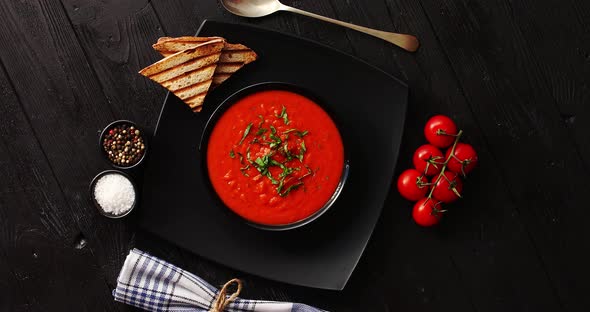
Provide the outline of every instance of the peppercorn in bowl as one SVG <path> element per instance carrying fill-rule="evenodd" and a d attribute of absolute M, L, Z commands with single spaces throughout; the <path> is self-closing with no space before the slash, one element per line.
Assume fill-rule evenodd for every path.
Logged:
<path fill-rule="evenodd" d="M 100 135 L 99 146 L 109 162 L 113 167 L 120 169 L 130 169 L 139 165 L 145 157 L 148 147 L 146 137 L 143 131 L 133 122 L 126 120 L 118 120 L 106 126 Z"/>

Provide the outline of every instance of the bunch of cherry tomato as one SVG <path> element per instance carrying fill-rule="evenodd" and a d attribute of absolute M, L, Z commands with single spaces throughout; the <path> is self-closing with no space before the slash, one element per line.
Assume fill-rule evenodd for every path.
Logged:
<path fill-rule="evenodd" d="M 449 117 L 442 115 L 436 115 L 427 121 L 424 131 L 425 137 L 429 143 L 421 146 L 416 150 L 413 156 L 413 163 L 415 168 L 404 171 L 399 177 L 397 184 L 398 189 L 401 195 L 408 200 L 416 202 L 412 214 L 416 223 L 422 226 L 431 226 L 439 223 L 445 211 L 442 206 L 453 202 L 460 198 L 463 187 L 463 179 L 477 165 L 478 158 L 474 148 L 470 145 L 459 141 L 463 130 L 458 130 L 456 125 Z M 441 149 L 446 149 L 444 155 Z"/>

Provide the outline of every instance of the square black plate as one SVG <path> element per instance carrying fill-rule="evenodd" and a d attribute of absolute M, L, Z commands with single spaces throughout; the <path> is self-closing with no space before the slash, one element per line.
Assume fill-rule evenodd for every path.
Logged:
<path fill-rule="evenodd" d="M 243 271 L 283 282 L 312 287 L 342 290 L 353 271 L 370 237 L 390 188 L 403 129 L 407 102 L 407 86 L 394 77 L 353 57 L 317 43 L 281 33 L 250 26 L 211 21 L 205 21 L 197 33 L 201 36 L 221 36 L 232 42 L 245 44 L 257 52 L 259 59 L 243 68 L 207 96 L 202 113 L 195 114 L 175 96 L 169 94 L 165 101 L 147 159 L 141 203 L 137 210 L 142 228 L 209 259 Z M 198 147 L 207 119 L 219 104 L 235 92 L 250 85 L 270 81 L 294 84 L 316 95 L 338 123 L 350 161 L 350 173 L 343 191 L 334 205 L 316 221 L 297 229 L 281 232 L 264 231 L 248 225 L 224 207 L 213 192 Z"/>

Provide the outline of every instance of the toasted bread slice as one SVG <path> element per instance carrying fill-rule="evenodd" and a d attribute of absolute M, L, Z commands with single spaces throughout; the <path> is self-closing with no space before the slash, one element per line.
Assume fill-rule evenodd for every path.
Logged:
<path fill-rule="evenodd" d="M 223 39 L 220 37 L 192 37 L 187 36 L 183 37 L 178 37 L 174 38 L 170 37 L 162 37 L 158 39 L 157 43 L 153 44 L 152 47 L 161 54 L 165 57 L 184 50 L 195 47 L 196 45 L 215 39 Z"/>
<path fill-rule="evenodd" d="M 227 79 L 244 65 L 252 62 L 257 59 L 257 54 L 246 46 L 241 44 L 231 44 L 226 42 L 221 54 L 221 56 L 213 77 L 213 86 L 218 85 Z M 172 54 L 208 41 L 220 38 L 218 37 L 190 37 L 186 36 L 177 38 L 165 37 L 160 38 L 157 43 L 153 45 L 154 49 L 166 57 Z"/>
<path fill-rule="evenodd" d="M 213 81 L 213 76 L 221 55 L 221 51 L 224 46 L 224 39 L 220 38 L 213 38 L 213 39 L 194 45 L 190 48 L 175 53 L 141 70 L 139 73 L 149 78 L 158 83 L 172 92 L 186 103 L 192 110 L 196 112 L 200 111 L 205 97 Z"/>

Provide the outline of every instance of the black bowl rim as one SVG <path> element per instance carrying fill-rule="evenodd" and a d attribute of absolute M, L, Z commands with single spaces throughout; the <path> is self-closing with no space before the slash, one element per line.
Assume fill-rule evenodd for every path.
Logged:
<path fill-rule="evenodd" d="M 202 155 L 202 165 L 207 173 L 205 176 L 206 183 L 214 194 L 233 215 L 237 216 L 251 226 L 260 229 L 271 231 L 284 231 L 298 228 L 310 223 L 317 219 L 329 210 L 333 206 L 343 189 L 349 176 L 350 168 L 350 157 L 346 146 L 345 139 L 342 135 L 337 118 L 334 118 L 334 114 L 328 109 L 324 105 L 325 100 L 317 96 L 309 89 L 290 83 L 278 81 L 270 81 L 256 83 L 245 87 L 233 93 L 220 103 L 211 114 L 208 118 L 202 133 L 198 148 Z M 275 225 L 265 224 L 254 222 L 243 217 L 225 205 L 211 184 L 208 172 L 206 157 L 206 152 L 208 140 L 214 126 L 218 120 L 225 112 L 228 109 L 239 100 L 248 95 L 265 90 L 283 90 L 292 92 L 305 97 L 311 100 L 329 115 L 338 130 L 343 144 L 344 152 L 344 159 L 343 168 L 340 180 L 334 193 L 322 207 L 312 214 L 305 218 L 288 224 Z"/>
<path fill-rule="evenodd" d="M 99 137 L 99 148 L 106 161 L 113 167 L 117 169 L 123 170 L 127 170 L 132 169 L 138 166 L 143 162 L 147 155 L 149 146 L 147 137 L 145 134 L 144 129 L 138 126 L 135 122 L 129 120 L 123 119 L 119 119 L 121 120 L 116 120 L 110 123 L 105 127 L 103 129 Z M 129 124 L 133 126 L 141 132 L 141 137 L 143 138 L 145 147 L 144 152 L 142 156 L 135 164 L 128 166 L 122 166 L 115 164 L 109 159 L 107 154 L 102 145 L 103 139 L 107 131 L 113 127 L 119 124 L 125 124 L 125 123 Z"/>
<path fill-rule="evenodd" d="M 138 190 L 137 186 L 131 176 L 125 172 L 120 170 L 110 169 L 109 170 L 105 170 L 97 174 L 92 180 L 89 186 L 90 199 L 101 215 L 113 219 L 119 219 L 124 217 L 130 214 L 134 209 L 137 205 L 139 198 Z M 95 185 L 99 178 L 108 174 L 112 174 L 113 173 L 122 175 L 128 179 L 131 183 L 135 192 L 135 197 L 134 202 L 130 209 L 126 212 L 120 215 L 116 215 L 110 214 L 105 212 L 100 205 L 96 200 L 94 196 L 94 189 Z"/>

